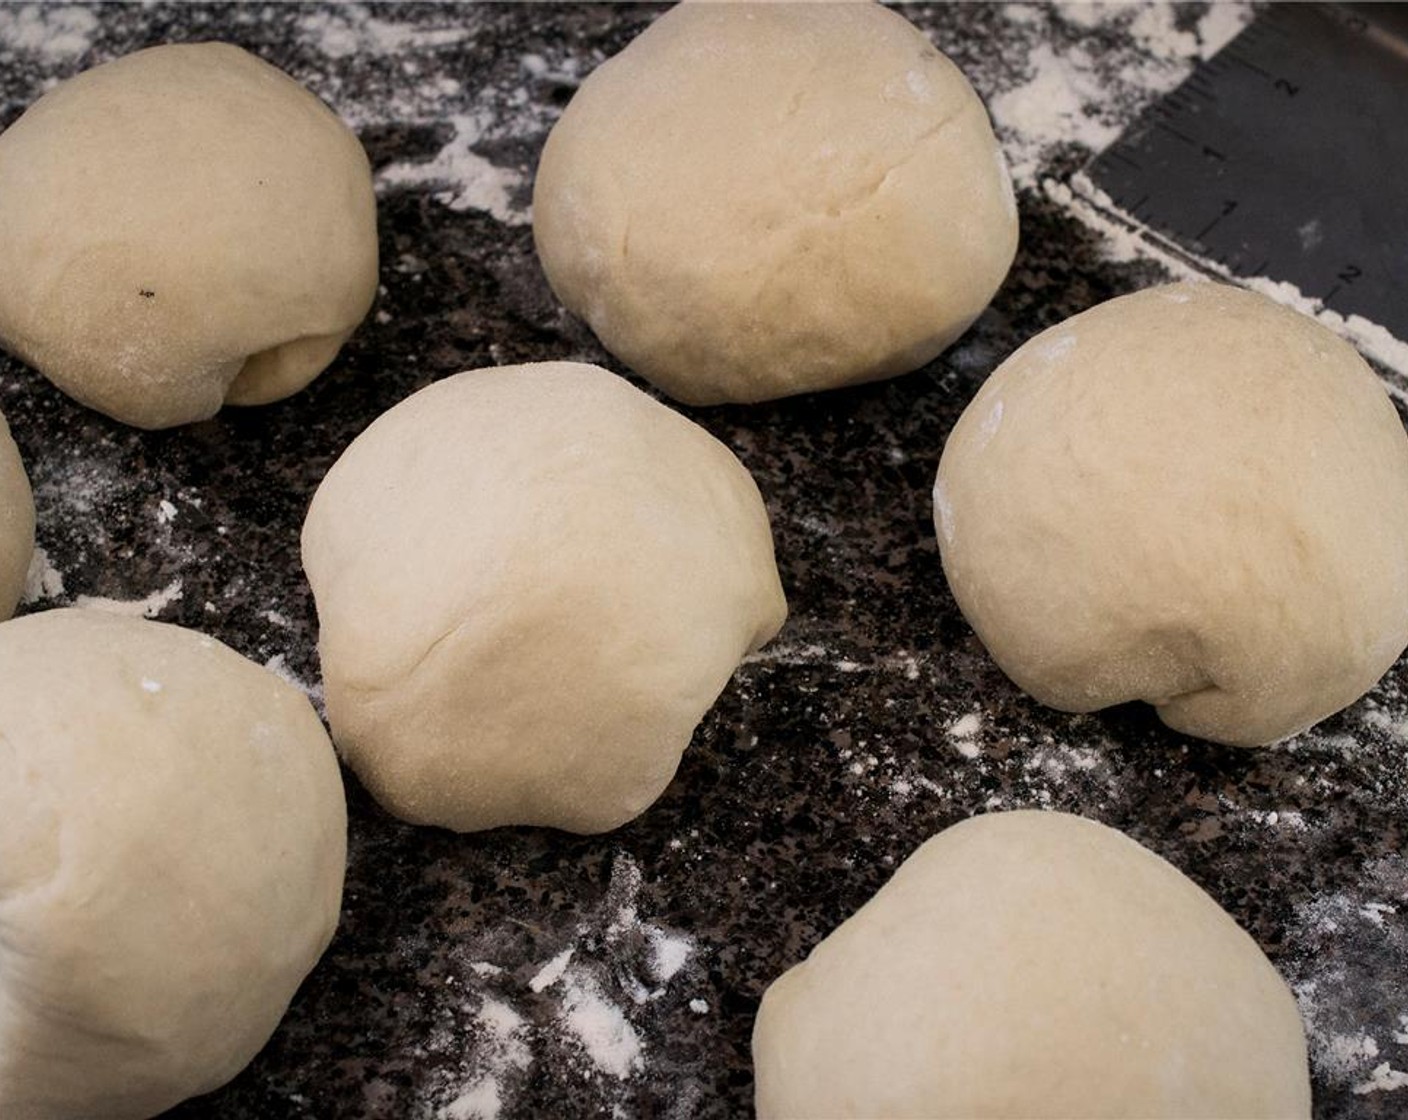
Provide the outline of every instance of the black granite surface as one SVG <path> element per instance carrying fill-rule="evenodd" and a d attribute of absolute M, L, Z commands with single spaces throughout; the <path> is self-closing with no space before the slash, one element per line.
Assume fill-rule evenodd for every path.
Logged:
<path fill-rule="evenodd" d="M 1138 706 L 1083 718 L 1045 710 L 1021 694 L 991 663 L 958 612 L 941 576 L 929 494 L 944 438 L 983 377 L 1024 338 L 1072 313 L 1160 277 L 1156 265 L 1106 260 L 1093 234 L 1029 182 L 1021 184 L 1022 250 L 993 306 L 958 346 L 918 373 L 883 384 L 763 405 L 685 411 L 727 443 L 754 473 L 768 502 L 792 618 L 775 644 L 745 664 L 702 726 L 667 794 L 637 822 L 598 838 L 519 828 L 465 836 L 400 824 L 379 810 L 349 774 L 350 866 L 340 932 L 266 1049 L 230 1086 L 169 1113 L 184 1120 L 391 1117 L 726 1117 L 751 1113 L 750 1031 L 761 991 L 874 892 L 924 838 L 981 810 L 1037 806 L 1076 811 L 1121 828 L 1192 876 L 1252 934 L 1296 989 L 1311 1034 L 1316 1117 L 1364 1119 L 1408 1115 L 1408 1091 L 1364 1089 L 1374 1068 L 1408 1069 L 1407 671 L 1401 662 L 1366 700 L 1280 749 L 1242 752 L 1173 735 Z M 568 357 L 621 367 L 555 303 L 537 265 L 524 210 L 538 145 L 578 78 L 648 23 L 657 8 L 625 6 L 109 6 L 0 12 L 0 127 L 9 123 L 53 80 L 151 43 L 223 38 L 249 48 L 306 83 L 355 124 L 379 172 L 382 289 L 373 314 L 327 373 L 293 399 L 168 432 L 138 433 L 78 406 L 13 359 L 0 357 L 0 400 L 32 477 L 49 577 L 21 609 L 35 611 L 88 596 L 150 601 L 159 618 L 201 629 L 317 691 L 316 615 L 297 557 L 299 528 L 312 491 L 341 449 L 379 413 L 438 377 L 485 364 Z M 999 5 L 924 5 L 905 9 L 993 97 L 1045 34 L 1074 33 L 1045 7 L 1019 20 Z M 617 1013 L 630 1034 L 605 1061 L 571 1031 L 572 990 Z M 472 153 L 509 172 L 496 217 L 481 208 L 486 188 L 451 157 Z M 446 184 L 385 172 L 447 159 Z M 567 981 L 529 983 L 569 948 Z M 1077 147 L 1054 154 L 1051 173 L 1073 171 L 1088 154 Z M 506 1007 L 523 1025 L 497 1035 L 485 1007 Z M 1087 31 L 1090 52 L 1111 48 L 1123 25 Z M 689 951 L 678 972 L 660 964 L 660 943 Z M 1188 24 L 1205 12 L 1196 3 L 1175 11 Z"/>

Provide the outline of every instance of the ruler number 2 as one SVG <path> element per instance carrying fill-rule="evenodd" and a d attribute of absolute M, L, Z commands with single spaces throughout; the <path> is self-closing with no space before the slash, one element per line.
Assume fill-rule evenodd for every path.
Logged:
<path fill-rule="evenodd" d="M 1300 86 L 1291 82 L 1284 78 L 1276 78 L 1273 83 L 1273 88 L 1283 93 L 1288 97 L 1295 97 L 1300 91 Z"/>
<path fill-rule="evenodd" d="M 1333 288 L 1322 297 L 1322 303 L 1326 304 L 1347 285 L 1351 285 L 1363 275 L 1362 270 L 1358 265 L 1350 263 L 1344 266 L 1335 274 L 1337 282 Z"/>

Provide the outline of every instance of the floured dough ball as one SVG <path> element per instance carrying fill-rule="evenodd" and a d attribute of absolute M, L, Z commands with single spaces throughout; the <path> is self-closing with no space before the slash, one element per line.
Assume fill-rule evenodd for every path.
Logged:
<path fill-rule="evenodd" d="M 759 1120 L 826 1117 L 1027 1120 L 1081 1117 L 1157 1120 L 1290 1120 L 1311 1116 L 1306 1042 L 1293 995 L 1252 939 L 1204 892 L 1172 866 L 1123 835 L 1095 822 L 1059 813 L 1021 811 L 983 815 L 954 826 L 921 846 L 872 899 L 766 991 L 753 1034 Z"/>
<path fill-rule="evenodd" d="M 161 428 L 211 417 L 224 404 L 261 404 L 289 396 L 323 371 L 370 307 L 377 281 L 375 205 L 368 161 L 355 136 L 325 105 L 283 73 L 233 45 L 206 43 L 150 48 L 87 71 L 49 91 L 0 137 L 0 342 L 82 403 L 139 428 Z"/>
<path fill-rule="evenodd" d="M 688 403 L 751 402 L 889 377 L 921 367 L 954 341 L 985 307 L 1005 277 L 1017 244 L 1017 214 L 1009 175 L 983 106 L 961 72 L 901 15 L 873 3 L 685 3 L 668 12 L 584 82 L 548 138 L 538 171 L 533 201 L 535 239 L 547 278 L 564 305 L 587 321 L 606 347 L 666 392 Z"/>
<path fill-rule="evenodd" d="M 959 606 L 1003 671 L 1039 701 L 1065 710 L 1084 711 L 1145 699 L 1176 730 L 1232 745 L 1260 745 L 1289 736 L 1353 702 L 1376 682 L 1408 643 L 1408 438 L 1382 386 L 1356 351 L 1312 320 L 1240 288 L 1206 283 L 1166 286 L 1111 300 L 1036 336 L 1000 366 L 967 407 L 944 448 L 933 496 L 944 570 Z"/>
<path fill-rule="evenodd" d="M 0 414 L 0 622 L 10 617 L 21 598 L 34 546 L 35 512 L 31 489 L 18 449 L 10 435 L 4 416 Z"/>
<path fill-rule="evenodd" d="M 299 984 L 325 949 L 337 923 L 345 862 L 346 816 L 339 768 L 321 723 L 304 695 L 214 640 L 179 627 L 68 608 L 33 614 L 0 625 L 0 1114 L 9 1120 L 138 1120 L 225 1083 L 244 1067 L 272 1034 Z"/>
<path fill-rule="evenodd" d="M 318 605 L 328 718 L 343 756 L 385 808 L 407 820 L 465 831 L 512 824 L 553 826 L 580 833 L 605 831 L 637 816 L 665 790 L 697 725 L 745 655 L 775 635 L 786 615 L 765 507 L 750 475 L 729 450 L 699 427 L 598 366 L 556 362 L 464 372 L 418 392 L 376 420 L 335 463 L 314 497 L 303 531 L 303 562 Z"/>

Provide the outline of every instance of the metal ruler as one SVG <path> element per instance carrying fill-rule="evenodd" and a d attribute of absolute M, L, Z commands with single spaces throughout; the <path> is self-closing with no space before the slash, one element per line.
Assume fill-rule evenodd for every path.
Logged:
<path fill-rule="evenodd" d="M 1088 178 L 1124 212 L 1184 250 L 1194 260 L 1215 261 L 1234 276 L 1283 279 L 1342 315 L 1358 314 L 1408 341 L 1408 4 L 1285 4 L 1272 4 L 1221 51 L 1198 66 L 1178 88 L 1155 104 L 1085 170 Z"/>

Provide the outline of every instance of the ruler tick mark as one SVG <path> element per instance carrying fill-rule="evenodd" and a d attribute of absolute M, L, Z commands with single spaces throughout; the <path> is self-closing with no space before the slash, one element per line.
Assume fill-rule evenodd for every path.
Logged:
<path fill-rule="evenodd" d="M 1237 54 L 1228 51 L 1226 56 L 1233 61 L 1269 80 L 1272 76 L 1270 72 L 1260 66 L 1253 63 Z"/>
<path fill-rule="evenodd" d="M 1190 145 L 1197 146 L 1197 141 L 1187 134 L 1175 128 L 1163 121 L 1158 121 L 1156 126 Z"/>

